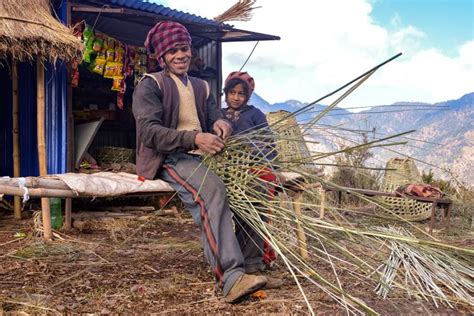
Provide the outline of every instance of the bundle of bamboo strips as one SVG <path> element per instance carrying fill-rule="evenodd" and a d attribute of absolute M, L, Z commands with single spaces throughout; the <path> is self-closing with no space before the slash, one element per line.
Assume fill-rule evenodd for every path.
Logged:
<path fill-rule="evenodd" d="M 344 286 L 343 276 L 374 288 L 385 288 L 381 295 L 387 296 L 393 287 L 404 290 L 414 299 L 429 298 L 437 305 L 439 301 L 449 305 L 457 304 L 474 307 L 472 278 L 474 274 L 472 266 L 474 250 L 438 242 L 422 230 L 393 213 L 378 198 L 366 196 L 328 181 L 305 166 L 307 162 L 300 159 L 288 159 L 288 155 L 277 154 L 270 162 L 267 158 L 274 148 L 268 142 L 276 143 L 280 141 L 298 142 L 305 141 L 285 136 L 284 130 L 290 128 L 281 121 L 272 122 L 270 128 L 279 132 L 274 133 L 265 129 L 256 129 L 229 139 L 224 152 L 218 155 L 205 157 L 204 164 L 221 177 L 226 185 L 232 210 L 270 244 L 294 278 L 311 314 L 315 302 L 308 297 L 299 277 L 304 276 L 309 282 L 309 287 L 315 286 L 342 305 L 348 314 L 377 314 L 373 307 L 351 294 L 351 287 Z M 325 204 L 319 190 L 306 190 L 304 201 L 288 202 L 290 193 L 281 181 L 272 182 L 264 181 L 258 176 L 259 170 L 270 170 L 276 173 L 282 169 L 300 173 L 307 184 L 319 183 L 324 187 L 335 187 L 341 190 L 346 190 L 366 202 L 384 210 L 394 217 L 387 219 L 379 218 L 377 226 L 353 223 L 344 213 L 355 214 L 351 208 Z M 393 141 L 407 133 L 401 133 L 362 144 L 356 143 L 341 150 L 327 153 L 310 153 L 315 165 L 322 159 L 360 148 L 377 148 L 385 149 L 406 144 L 406 141 Z M 317 116 L 299 125 L 303 135 L 318 127 L 318 121 L 374 73 L 375 69 L 353 81 L 352 87 Z M 416 253 L 416 259 L 398 254 L 397 258 L 412 282 L 401 282 L 403 275 L 389 270 L 382 271 L 382 267 L 394 260 L 394 244 L 404 248 L 403 253 Z M 402 231 L 384 230 L 378 226 L 393 225 L 394 219 L 414 230 L 418 235 L 408 235 Z M 312 110 L 314 103 L 286 116 L 295 118 Z M 312 216 L 324 207 L 327 213 L 322 219 Z M 281 193 L 276 199 L 269 191 L 270 187 Z M 306 240 L 296 237 L 303 230 Z M 431 273 L 439 276 L 428 282 Z M 295 212 L 295 207 L 302 207 L 304 212 Z M 451 272 L 443 272 L 449 267 Z M 269 218 L 271 223 L 262 219 Z"/>

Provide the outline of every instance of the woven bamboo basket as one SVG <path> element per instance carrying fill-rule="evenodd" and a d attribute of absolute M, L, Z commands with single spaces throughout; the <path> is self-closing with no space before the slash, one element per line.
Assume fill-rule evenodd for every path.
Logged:
<path fill-rule="evenodd" d="M 269 123 L 273 132 L 282 136 L 277 142 L 277 150 L 281 159 L 287 162 L 294 161 L 297 165 L 301 165 L 301 163 L 312 163 L 311 155 L 297 122 L 295 117 L 291 116 L 288 118 L 289 112 L 281 110 L 276 112 L 271 112 L 266 115 Z"/>
<path fill-rule="evenodd" d="M 408 158 L 392 158 L 387 162 L 386 169 L 396 169 L 394 170 L 387 170 L 385 173 L 382 185 L 382 190 L 386 192 L 394 192 L 398 187 L 412 183 L 421 183 L 422 181 L 420 174 L 413 160 Z M 427 219 L 431 216 L 431 204 L 417 201 L 412 199 L 393 197 L 384 197 L 383 201 L 386 207 L 392 212 L 409 221 L 419 221 Z M 381 211 L 389 213 L 383 210 Z"/>
<path fill-rule="evenodd" d="M 241 188 L 246 186 L 252 180 L 252 175 L 248 172 L 252 163 L 257 161 L 249 154 L 243 151 L 239 153 L 224 151 L 221 154 L 213 156 L 206 160 L 205 162 L 209 169 L 213 171 L 217 175 L 224 181 L 227 190 L 232 197 L 236 199 L 241 199 L 245 198 L 244 192 L 241 192 Z"/>
<path fill-rule="evenodd" d="M 106 147 L 99 148 L 96 153 L 96 158 L 100 165 L 101 164 L 124 163 L 130 162 L 134 162 L 135 154 L 135 150 L 127 148 L 118 147 L 104 146 Z"/>
<path fill-rule="evenodd" d="M 217 175 L 224 181 L 229 197 L 231 209 L 236 201 L 238 205 L 242 201 L 246 201 L 257 205 L 261 204 L 259 197 L 252 193 L 254 190 L 260 191 L 257 187 L 260 182 L 255 174 L 250 171 L 252 169 L 258 169 L 261 161 L 262 160 L 252 154 L 251 150 L 246 151 L 243 147 L 247 145 L 242 145 L 242 151 L 238 153 L 225 151 L 218 155 L 215 155 L 205 161 L 206 165 Z M 290 245 L 298 248 L 298 240 L 293 218 L 280 218 L 272 220 L 268 228 L 271 232 L 273 236 L 277 236 L 277 240 L 284 240 Z M 288 208 L 293 207 L 290 201 L 284 196 L 280 195 L 273 198 L 274 203 L 279 203 L 281 207 Z M 249 187 L 248 192 L 242 191 Z M 249 212 L 251 211 L 249 206 Z"/>

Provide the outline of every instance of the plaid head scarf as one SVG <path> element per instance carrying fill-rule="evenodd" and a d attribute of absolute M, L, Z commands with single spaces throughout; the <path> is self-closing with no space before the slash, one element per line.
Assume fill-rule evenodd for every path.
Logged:
<path fill-rule="evenodd" d="M 161 21 L 156 24 L 148 33 L 144 44 L 150 54 L 155 53 L 160 64 L 163 68 L 161 56 L 162 58 L 166 52 L 172 48 L 176 47 L 178 45 L 191 45 L 192 40 L 190 35 L 187 29 L 181 24 L 176 22 L 170 21 Z"/>
<path fill-rule="evenodd" d="M 248 87 L 249 93 L 249 99 L 252 94 L 255 88 L 255 82 L 253 78 L 246 72 L 241 72 L 235 71 L 230 73 L 227 77 L 225 81 L 224 86 L 228 86 L 227 85 L 231 79 L 233 79 L 237 78 L 243 80 Z"/>

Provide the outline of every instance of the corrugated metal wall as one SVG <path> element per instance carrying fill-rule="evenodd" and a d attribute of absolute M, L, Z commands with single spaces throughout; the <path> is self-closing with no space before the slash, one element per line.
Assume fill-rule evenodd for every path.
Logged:
<path fill-rule="evenodd" d="M 209 83 L 212 94 L 213 93 L 217 100 L 220 100 L 221 89 L 220 84 L 220 64 L 218 60 L 220 56 L 218 55 L 219 43 L 215 42 L 211 42 L 201 47 L 197 51 L 197 56 L 202 59 L 205 65 L 204 73 L 208 73 L 209 77 L 207 76 L 203 78 Z M 210 76 L 212 70 L 212 76 Z"/>
<path fill-rule="evenodd" d="M 45 71 L 45 83 L 46 115 L 45 120 L 46 128 L 47 150 L 47 159 L 48 173 L 62 173 L 66 172 L 67 162 L 67 98 L 66 94 L 67 82 L 67 72 L 65 64 L 57 64 L 55 68 L 50 64 L 48 64 Z"/>
<path fill-rule="evenodd" d="M 67 71 L 66 64 L 62 62 L 57 62 L 54 68 L 50 63 L 46 64 L 45 77 L 45 87 L 46 115 L 45 119 L 46 127 L 47 159 L 48 173 L 63 173 L 67 171 Z M 67 15 L 67 1 L 61 1 L 58 7 L 55 7 L 56 13 L 60 20 L 65 23 Z"/>

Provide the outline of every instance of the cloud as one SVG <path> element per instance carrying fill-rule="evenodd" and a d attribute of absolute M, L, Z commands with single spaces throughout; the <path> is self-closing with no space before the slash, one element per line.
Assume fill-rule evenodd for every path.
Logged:
<path fill-rule="evenodd" d="M 432 103 L 457 98 L 465 93 L 472 92 L 474 44 L 473 40 L 458 47 L 458 55 L 449 57 L 433 47 L 427 47 L 425 39 L 430 35 L 411 25 L 403 25 L 403 18 L 395 11 L 390 25 L 379 25 L 371 18 L 372 6 L 368 0 L 343 0 L 321 1 L 294 0 L 290 3 L 282 0 L 259 0 L 257 4 L 263 7 L 256 10 L 252 21 L 235 23 L 235 27 L 280 36 L 281 41 L 261 41 L 245 68 L 256 78 L 256 92 L 271 103 L 292 99 L 310 102 L 329 92 L 398 52 L 404 52 L 403 56 L 384 67 L 341 104 L 344 108 L 365 105 L 390 104 L 399 101 L 422 101 Z M 172 7 L 210 18 L 221 13 L 235 2 L 234 0 L 210 1 L 173 0 L 167 4 Z M 254 43 L 224 43 L 223 48 L 223 68 L 224 76 L 229 72 L 240 68 L 254 46 Z"/>

